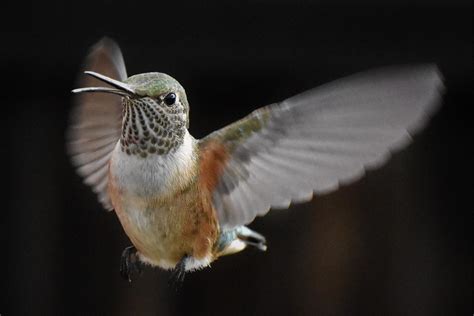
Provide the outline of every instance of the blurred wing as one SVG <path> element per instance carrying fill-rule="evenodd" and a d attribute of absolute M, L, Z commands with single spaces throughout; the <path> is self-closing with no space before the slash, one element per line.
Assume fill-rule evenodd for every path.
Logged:
<path fill-rule="evenodd" d="M 108 175 L 108 163 L 113 150 L 120 137 L 122 109 L 120 96 L 103 93 L 82 93 L 74 97 L 74 107 L 71 118 L 71 122 L 68 132 L 68 150 L 77 171 L 84 179 L 85 183 L 92 187 L 93 191 L 98 194 L 98 199 L 107 210 L 113 210 L 107 191 Z M 127 76 L 122 54 L 117 44 L 112 40 L 104 38 L 91 48 L 82 70 L 91 70 L 118 80 L 124 80 Z M 83 75 L 81 71 L 78 87 L 93 87 L 104 86 L 104 83 L 92 77 Z"/>
<path fill-rule="evenodd" d="M 379 166 L 389 158 L 390 152 L 401 148 L 410 142 L 410 134 L 420 129 L 439 103 L 443 86 L 441 78 L 436 67 L 431 65 L 421 65 L 412 67 L 389 68 L 358 74 L 308 91 L 281 102 L 258 109 L 245 118 L 211 134 L 200 141 L 201 153 L 201 179 L 213 193 L 213 201 L 221 226 L 225 229 L 249 223 L 258 215 L 263 216 L 272 208 L 287 208 L 292 202 L 296 203 L 311 200 L 313 193 L 320 194 L 336 190 L 340 185 L 360 179 L 366 169 Z"/>

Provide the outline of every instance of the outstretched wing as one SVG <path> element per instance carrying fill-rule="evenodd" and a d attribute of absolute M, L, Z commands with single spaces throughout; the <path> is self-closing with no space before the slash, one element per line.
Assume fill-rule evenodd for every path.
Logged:
<path fill-rule="evenodd" d="M 420 129 L 439 103 L 443 85 L 438 69 L 432 65 L 387 68 L 354 75 L 294 96 L 284 101 L 261 108 L 242 119 L 209 135 L 200 141 L 201 155 L 201 180 L 213 193 L 213 201 L 221 226 L 226 229 L 251 222 L 257 215 L 262 216 L 272 208 L 287 208 L 292 202 L 296 203 L 311 200 L 313 193 L 320 194 L 336 190 L 340 185 L 360 179 L 366 169 L 379 166 L 389 158 L 390 152 L 400 149 L 411 141 L 410 135 Z"/>
<path fill-rule="evenodd" d="M 107 191 L 108 173 L 108 163 L 113 150 L 120 137 L 122 110 L 120 96 L 102 93 L 82 93 L 74 97 L 74 108 L 72 112 L 70 125 L 67 135 L 67 147 L 73 163 L 77 169 L 78 173 L 84 178 L 84 182 L 92 187 L 93 191 L 98 194 L 98 199 L 107 210 L 113 210 Z M 123 81 L 127 76 L 122 54 L 117 44 L 110 39 L 104 38 L 91 48 L 89 55 L 86 59 L 82 70 L 94 71 L 112 78 Z M 78 82 L 78 87 L 95 87 L 104 86 L 103 82 L 89 76 L 84 76 L 81 70 Z"/>

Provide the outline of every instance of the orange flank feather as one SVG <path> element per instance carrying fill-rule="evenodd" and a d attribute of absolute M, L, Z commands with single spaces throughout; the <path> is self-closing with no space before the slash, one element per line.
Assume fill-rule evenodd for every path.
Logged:
<path fill-rule="evenodd" d="M 206 188 L 208 192 L 212 193 L 217 185 L 218 182 L 230 157 L 229 153 L 225 146 L 221 143 L 216 141 L 211 141 L 204 144 L 200 151 L 200 161 L 199 165 L 200 171 L 200 175 L 199 180 L 201 188 Z"/>

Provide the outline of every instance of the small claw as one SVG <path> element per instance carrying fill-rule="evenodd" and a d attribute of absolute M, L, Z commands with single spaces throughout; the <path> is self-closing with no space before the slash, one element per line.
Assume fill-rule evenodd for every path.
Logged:
<path fill-rule="evenodd" d="M 169 279 L 169 284 L 173 286 L 176 290 L 183 282 L 185 277 L 186 271 L 185 272 L 186 260 L 190 257 L 187 255 L 180 260 L 172 271 L 172 272 Z"/>
<path fill-rule="evenodd" d="M 120 274 L 123 278 L 129 282 L 132 282 L 131 275 L 134 274 L 141 274 L 141 264 L 138 258 L 136 248 L 133 246 L 129 246 L 122 252 L 120 266 Z"/>

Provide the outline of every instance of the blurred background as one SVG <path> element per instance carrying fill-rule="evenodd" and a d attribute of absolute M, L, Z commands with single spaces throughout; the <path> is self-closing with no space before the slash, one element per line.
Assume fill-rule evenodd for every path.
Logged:
<path fill-rule="evenodd" d="M 3 154 L 6 206 L 1 211 L 2 239 L 1 315 L 101 314 L 106 315 L 367 315 L 437 315 L 472 314 L 472 227 L 473 159 L 469 151 L 474 136 L 470 111 L 473 99 L 472 34 L 472 4 L 471 0 L 429 1 L 364 1 L 354 4 L 346 0 L 310 2 L 286 0 L 224 3 L 220 1 L 190 4 L 155 0 L 150 2 L 116 1 L 35 2 L 30 9 L 22 8 L 27 21 L 13 29 L 3 28 L 1 55 L 2 77 L 12 85 L 3 91 L 2 121 L 4 149 Z M 250 226 L 268 238 L 269 250 L 265 253 L 252 250 L 218 260 L 211 268 L 187 275 L 179 290 L 168 286 L 169 272 L 148 268 L 131 285 L 119 277 L 120 252 L 130 244 L 114 214 L 103 211 L 90 189 L 81 183 L 70 164 L 64 150 L 64 137 L 77 71 L 90 46 L 106 34 L 121 44 L 129 74 L 160 70 L 173 76 L 186 88 L 191 107 L 191 133 L 198 138 L 241 117 L 252 110 L 354 72 L 385 65 L 422 62 L 436 62 L 445 76 L 447 91 L 442 108 L 410 147 L 394 156 L 382 169 L 369 172 L 363 180 L 305 204 L 258 219 Z"/>

